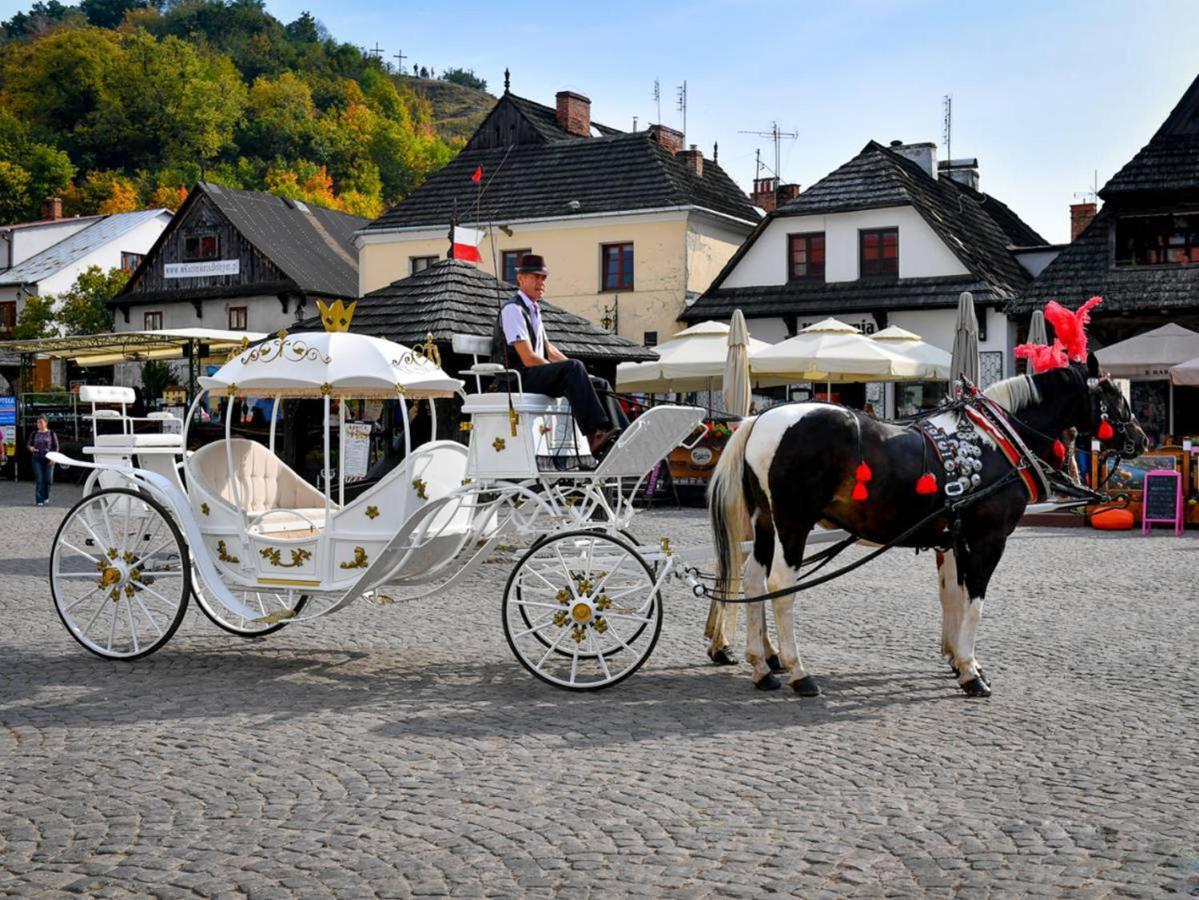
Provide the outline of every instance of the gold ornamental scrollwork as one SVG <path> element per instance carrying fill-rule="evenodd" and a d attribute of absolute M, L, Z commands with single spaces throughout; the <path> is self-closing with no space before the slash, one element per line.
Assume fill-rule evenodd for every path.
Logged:
<path fill-rule="evenodd" d="M 419 478 L 417 478 L 412 480 L 412 485 L 418 496 L 422 500 L 427 500 L 427 483 Z"/>
<path fill-rule="evenodd" d="M 312 555 L 311 551 L 301 548 L 295 548 L 291 550 L 291 563 L 283 563 L 281 559 L 282 551 L 276 548 L 262 548 L 259 552 L 262 557 L 275 567 L 284 568 L 292 568 L 301 566 L 306 560 L 310 559 Z"/>
<path fill-rule="evenodd" d="M 324 382 L 320 387 L 320 395 L 323 397 L 329 397 L 332 393 L 332 386 L 329 382 Z"/>
<path fill-rule="evenodd" d="M 377 506 L 371 505 L 366 508 L 365 514 L 369 519 L 373 519 L 377 518 L 380 514 Z"/>
<path fill-rule="evenodd" d="M 348 570 L 353 569 L 366 568 L 368 565 L 368 557 L 363 547 L 359 546 L 355 546 L 353 560 L 340 563 L 339 568 Z"/>
<path fill-rule="evenodd" d="M 404 354 L 397 360 L 391 360 L 392 366 L 401 368 L 420 367 L 427 363 L 440 367 L 441 363 L 440 352 L 430 331 L 424 342 L 411 348 L 410 352 Z"/>
<path fill-rule="evenodd" d="M 217 544 L 218 557 L 219 561 L 235 564 L 241 563 L 239 558 L 228 553 L 225 541 L 220 539 Z"/>
<path fill-rule="evenodd" d="M 278 336 L 278 342 L 266 342 L 255 347 L 239 360 L 244 365 L 257 362 L 266 363 L 277 361 L 294 362 L 317 361 L 327 365 L 331 362 L 331 357 L 322 354 L 318 348 L 310 346 L 306 341 L 287 337 L 286 331 L 281 331 Z"/>
<path fill-rule="evenodd" d="M 492 445 L 496 452 L 500 452 L 504 450 L 506 446 L 506 442 L 504 438 L 498 437 L 493 441 Z"/>
<path fill-rule="evenodd" d="M 210 513 L 210 508 L 206 502 L 201 504 L 200 508 L 203 515 L 208 516 Z"/>

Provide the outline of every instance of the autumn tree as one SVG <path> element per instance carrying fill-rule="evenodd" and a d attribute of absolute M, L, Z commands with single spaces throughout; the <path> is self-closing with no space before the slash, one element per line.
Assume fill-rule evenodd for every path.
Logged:
<path fill-rule="evenodd" d="M 79 275 L 71 289 L 59 297 L 56 304 L 56 318 L 65 335 L 83 335 L 113 331 L 113 315 L 107 304 L 125 287 L 130 274 L 117 267 L 104 272 L 99 266 L 92 266 Z"/>

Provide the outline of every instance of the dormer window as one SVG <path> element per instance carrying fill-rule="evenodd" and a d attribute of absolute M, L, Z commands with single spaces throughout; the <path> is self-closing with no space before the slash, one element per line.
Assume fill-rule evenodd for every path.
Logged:
<path fill-rule="evenodd" d="M 825 282 L 825 233 L 794 234 L 788 236 L 788 281 Z"/>
<path fill-rule="evenodd" d="M 1199 215 L 1154 215 L 1150 216 L 1128 216 L 1117 219 L 1115 231 L 1115 266 L 1158 266 L 1199 264 Z"/>
<path fill-rule="evenodd" d="M 859 232 L 860 242 L 860 263 L 859 274 L 861 278 L 876 277 L 898 277 L 898 228 L 863 230 Z"/>
<path fill-rule="evenodd" d="M 184 261 L 199 261 L 216 259 L 220 257 L 219 237 L 214 234 L 185 236 L 183 257 Z"/>

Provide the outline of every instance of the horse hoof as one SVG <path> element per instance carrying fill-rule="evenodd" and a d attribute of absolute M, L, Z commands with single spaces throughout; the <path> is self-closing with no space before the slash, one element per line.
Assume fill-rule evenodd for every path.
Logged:
<path fill-rule="evenodd" d="M 739 660 L 726 648 L 714 651 L 709 651 L 708 655 L 714 664 L 722 666 L 737 665 Z"/>
<path fill-rule="evenodd" d="M 761 679 L 755 682 L 756 689 L 763 691 L 771 691 L 779 689 L 783 683 L 772 674 L 768 674 Z"/>
<path fill-rule="evenodd" d="M 978 667 L 977 670 L 978 677 L 988 685 L 988 688 L 990 685 L 990 681 L 981 667 Z"/>
<path fill-rule="evenodd" d="M 807 675 L 802 678 L 791 683 L 791 687 L 796 694 L 802 697 L 815 697 L 821 695 L 821 690 L 812 675 Z"/>
<path fill-rule="evenodd" d="M 766 659 L 766 663 L 772 673 L 779 673 L 789 671 L 781 663 L 778 654 L 774 654 Z"/>
<path fill-rule="evenodd" d="M 991 694 L 991 690 L 987 683 L 979 676 L 960 686 L 968 697 L 989 697 Z"/>

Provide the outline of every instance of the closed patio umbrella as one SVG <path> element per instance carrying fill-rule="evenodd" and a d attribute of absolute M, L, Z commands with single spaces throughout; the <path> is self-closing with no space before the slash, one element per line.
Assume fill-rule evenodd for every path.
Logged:
<path fill-rule="evenodd" d="M 1047 330 L 1043 311 L 1039 309 L 1033 312 L 1031 316 L 1027 342 L 1031 344 L 1040 345 L 1044 346 L 1048 344 Z"/>
<path fill-rule="evenodd" d="M 751 402 L 751 393 L 749 359 L 749 349 L 750 337 L 743 313 L 737 308 L 732 316 L 728 338 L 728 351 L 722 387 L 725 409 L 730 414 L 743 418 L 748 415 Z"/>
<path fill-rule="evenodd" d="M 950 382 L 955 382 L 964 375 L 972 383 L 977 385 L 979 380 L 979 372 L 978 325 L 973 296 L 970 292 L 962 292 L 959 297 L 952 352 L 952 363 L 950 373 Z"/>

